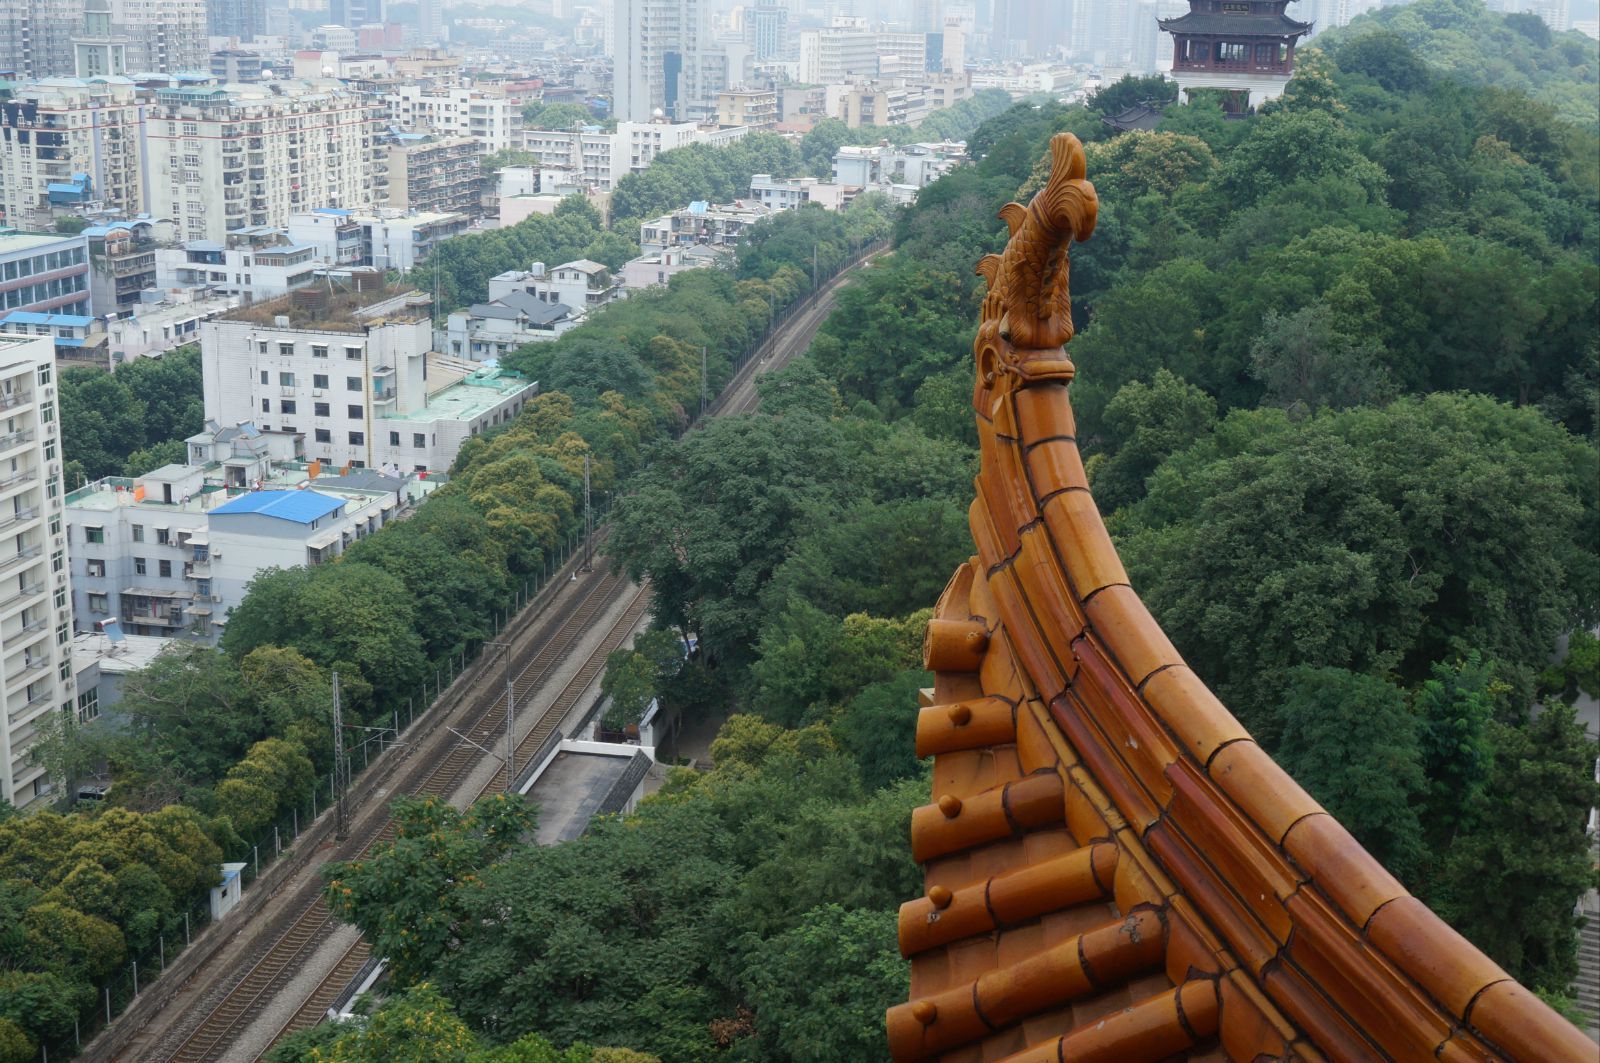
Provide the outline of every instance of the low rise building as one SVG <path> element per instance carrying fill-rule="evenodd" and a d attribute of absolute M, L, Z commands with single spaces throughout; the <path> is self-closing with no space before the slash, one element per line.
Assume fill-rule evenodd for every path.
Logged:
<path fill-rule="evenodd" d="M 23 337 L 48 337 L 52 339 L 58 357 L 72 357 L 90 343 L 100 344 L 104 341 L 104 334 L 97 330 L 97 319 L 89 316 L 21 311 L 15 311 L 0 319 L 0 335 Z"/>
<path fill-rule="evenodd" d="M 490 299 L 498 299 L 518 291 L 529 294 L 540 302 L 550 305 L 561 303 L 585 313 L 604 305 L 618 296 L 618 286 L 610 271 L 602 263 L 581 259 L 560 264 L 552 269 L 546 270 L 543 263 L 534 263 L 530 271 L 508 271 L 489 279 L 487 288 Z"/>
<path fill-rule="evenodd" d="M 696 144 L 721 147 L 739 140 L 749 132 L 749 127 L 739 126 L 724 128 L 704 127 L 692 122 L 620 122 L 614 132 L 605 132 L 595 125 L 572 130 L 527 130 L 522 133 L 523 149 L 536 156 L 542 168 L 553 168 L 573 172 L 585 185 L 609 192 L 624 175 L 646 169 L 664 152 Z"/>
<path fill-rule="evenodd" d="M 713 205 L 703 201 L 695 201 L 687 207 L 642 224 L 640 241 L 643 252 L 657 252 L 670 247 L 703 244 L 713 247 L 734 247 L 749 228 L 773 212 L 758 204 Z"/>
<path fill-rule="evenodd" d="M 500 358 L 526 344 L 554 340 L 580 323 L 584 313 L 566 304 L 544 302 L 526 291 L 514 291 L 485 303 L 477 304 L 449 315 L 446 329 L 448 352 L 451 356 L 478 361 Z"/>
<path fill-rule="evenodd" d="M 0 314 L 16 311 L 46 312 L 87 316 L 92 313 L 89 277 L 88 244 L 83 236 L 22 232 L 0 229 Z"/>
<path fill-rule="evenodd" d="M 768 174 L 754 174 L 751 179 L 750 198 L 771 211 L 794 209 L 806 203 L 816 203 L 828 210 L 838 210 L 848 205 L 861 190 L 858 186 L 845 185 L 809 177 L 793 178 L 775 178 Z"/>
<path fill-rule="evenodd" d="M 286 231 L 291 242 L 309 244 L 315 248 L 317 258 L 333 267 L 371 267 L 403 271 L 411 269 L 441 241 L 463 233 L 471 227 L 472 221 L 468 214 L 456 212 L 404 212 L 387 209 L 375 212 L 326 207 L 290 216 Z"/>
<path fill-rule="evenodd" d="M 413 84 L 400 84 L 384 97 L 391 122 L 408 132 L 433 134 L 450 137 L 469 137 L 479 142 L 488 154 L 520 146 L 522 130 L 522 103 L 500 92 L 471 87 L 432 88 Z"/>
<path fill-rule="evenodd" d="M 702 245 L 691 245 L 683 247 L 671 247 L 641 255 L 625 263 L 622 272 L 623 289 L 629 292 L 653 286 L 667 284 L 672 276 L 684 271 L 716 265 L 730 253 Z"/>
<path fill-rule="evenodd" d="M 155 250 L 157 288 L 186 289 L 201 297 L 214 296 L 237 297 L 242 303 L 274 298 L 312 283 L 318 271 L 329 265 L 318 257 L 315 245 L 290 242 L 282 229 L 270 227 L 249 227 L 229 233 L 226 242 L 192 241 L 176 247 Z"/>
<path fill-rule="evenodd" d="M 449 468 L 463 440 L 512 418 L 536 392 L 537 385 L 517 376 L 432 352 L 431 298 L 408 286 L 385 284 L 376 270 L 334 279 L 333 291 L 319 285 L 224 315 L 201 325 L 206 416 L 224 424 L 248 421 L 306 435 L 306 454 L 327 464 L 442 471 Z"/>
<path fill-rule="evenodd" d="M 77 629 L 91 633 L 113 618 L 125 633 L 141 636 L 180 636 L 215 642 L 225 625 L 227 613 L 242 601 L 249 584 L 263 568 L 325 563 L 399 514 L 425 485 L 407 493 L 405 478 L 379 476 L 364 480 L 328 474 L 320 464 L 302 462 L 302 434 L 262 430 L 250 423 L 224 428 L 213 422 L 187 442 L 190 462 L 165 466 L 136 478 L 109 477 L 69 493 L 65 509 Z"/>
<path fill-rule="evenodd" d="M 91 265 L 90 278 L 91 305 L 101 315 L 129 313 L 140 303 L 144 290 L 157 287 L 156 248 L 173 237 L 172 223 L 141 217 L 132 220 L 107 222 L 89 226 L 80 233 L 86 240 Z"/>
<path fill-rule="evenodd" d="M 185 344 L 198 342 L 201 322 L 233 309 L 241 302 L 238 296 L 197 297 L 195 292 L 148 289 L 130 315 L 105 322 L 109 364 L 117 365 L 138 357 L 156 357 Z"/>
<path fill-rule="evenodd" d="M 778 93 L 772 89 L 733 88 L 719 91 L 716 98 L 718 126 L 743 127 L 758 130 L 773 130 L 779 121 Z"/>

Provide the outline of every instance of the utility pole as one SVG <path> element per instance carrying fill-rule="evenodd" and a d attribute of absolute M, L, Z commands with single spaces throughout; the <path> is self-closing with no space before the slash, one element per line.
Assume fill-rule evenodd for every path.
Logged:
<path fill-rule="evenodd" d="M 594 530 L 594 518 L 592 506 L 591 485 L 591 455 L 586 453 L 584 463 L 584 503 L 585 525 L 585 541 L 584 560 L 582 566 L 582 571 L 587 572 L 592 571 L 592 554 Z"/>
<path fill-rule="evenodd" d="M 700 417 L 704 418 L 708 405 L 707 347 L 702 345 L 701 376 Z"/>
<path fill-rule="evenodd" d="M 813 290 L 817 289 L 818 281 L 818 246 L 814 241 L 813 254 Z"/>
<path fill-rule="evenodd" d="M 511 670 L 511 656 L 512 646 L 511 642 L 495 641 L 485 641 L 484 646 L 496 648 L 501 652 L 504 664 L 504 678 L 506 690 L 505 762 L 506 766 L 506 788 L 509 793 L 516 780 L 515 761 L 515 708 L 513 680 Z M 460 738 L 467 737 L 456 732 Z"/>
<path fill-rule="evenodd" d="M 346 771 L 339 675 L 336 670 L 332 675 L 332 721 L 334 737 L 334 785 L 336 793 L 336 840 L 344 840 L 348 834 L 346 795 L 348 780 Z"/>

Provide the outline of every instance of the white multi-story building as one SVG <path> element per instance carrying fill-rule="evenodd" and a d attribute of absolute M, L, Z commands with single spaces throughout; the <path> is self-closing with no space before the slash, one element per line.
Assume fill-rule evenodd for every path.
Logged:
<path fill-rule="evenodd" d="M 172 73 L 209 72 L 209 16 L 206 0 L 110 0 L 110 32 L 125 41 L 127 69 L 131 72 L 151 72 Z"/>
<path fill-rule="evenodd" d="M 22 808 L 49 795 L 53 783 L 28 754 L 44 717 L 50 712 L 75 713 L 77 709 L 70 654 L 71 620 L 63 513 L 63 492 L 58 410 L 54 382 L 54 344 L 49 338 L 0 341 L 0 490 L 0 533 L 6 541 L 0 551 L 0 693 L 6 705 L 0 725 L 0 798 Z"/>
<path fill-rule="evenodd" d="M 613 114 L 621 121 L 644 122 L 659 115 L 679 122 L 713 106 L 713 96 L 726 82 L 726 56 L 715 49 L 703 0 L 613 0 L 614 65 L 613 70 Z"/>
<path fill-rule="evenodd" d="M 815 203 L 829 210 L 839 210 L 847 206 L 862 189 L 858 187 L 823 181 L 811 177 L 789 178 L 775 178 L 769 174 L 754 174 L 751 181 L 750 197 L 762 206 L 774 211 L 795 209 L 806 203 Z"/>
<path fill-rule="evenodd" d="M 161 289 L 190 289 L 201 295 L 237 296 L 243 303 L 275 298 L 313 282 L 317 271 L 329 264 L 318 258 L 316 246 L 290 242 L 279 228 L 243 229 L 230 234 L 226 245 L 211 241 L 192 241 L 177 247 L 159 248 L 154 252 L 156 267 L 156 286 Z"/>
<path fill-rule="evenodd" d="M 54 208 L 74 209 L 91 200 L 130 215 L 142 211 L 145 200 L 144 157 L 141 140 L 141 106 L 134 83 L 121 77 L 86 79 L 62 77 L 18 85 L 11 98 L 0 105 L 0 208 L 8 225 L 38 229 L 51 228 Z"/>
<path fill-rule="evenodd" d="M 750 130 L 746 127 L 712 128 L 689 122 L 656 122 L 620 122 L 615 132 L 602 132 L 597 126 L 570 131 L 546 130 L 527 130 L 523 132 L 523 149 L 535 155 L 543 168 L 570 172 L 584 184 L 602 191 L 610 191 L 624 175 L 647 169 L 661 153 L 699 143 L 719 148 L 743 138 Z"/>
<path fill-rule="evenodd" d="M 223 424 L 253 420 L 261 426 L 305 434 L 307 456 L 335 465 L 410 470 L 447 470 L 464 440 L 511 419 L 536 392 L 538 386 L 519 377 L 435 354 L 429 297 L 405 286 L 383 285 L 381 272 L 354 272 L 331 293 L 320 284 L 209 320 L 200 327 L 206 416 Z"/>
<path fill-rule="evenodd" d="M 187 462 L 164 466 L 136 478 L 110 477 L 84 486 L 67 495 L 65 512 L 71 559 L 73 605 L 77 629 L 89 633 L 115 617 L 125 633 L 136 636 L 181 636 L 214 642 L 221 634 L 229 611 L 243 600 L 250 582 L 263 568 L 326 563 L 403 511 L 428 484 L 373 472 L 342 474 L 301 460 L 301 434 L 264 431 L 249 423 L 223 428 L 214 421 L 187 442 Z"/>
<path fill-rule="evenodd" d="M 390 121 L 405 131 L 451 137 L 469 137 L 481 143 L 486 154 L 519 147 L 522 137 L 522 103 L 499 93 L 476 88 L 436 88 L 407 84 L 399 86 L 384 97 Z"/>
<path fill-rule="evenodd" d="M 615 279 L 602 263 L 581 259 L 567 262 L 546 271 L 542 263 L 535 263 L 530 271 L 508 271 L 488 279 L 487 288 L 490 299 L 499 299 L 515 292 L 523 292 L 548 305 L 562 303 L 583 313 L 593 310 L 617 298 L 618 288 Z"/>
<path fill-rule="evenodd" d="M 174 85 L 157 90 L 144 118 L 149 157 L 149 210 L 178 222 L 183 239 L 223 242 L 228 232 L 249 226 L 284 226 L 292 213 L 323 206 L 364 208 L 373 204 L 381 112 L 362 94 L 332 80 L 315 82 L 281 81 L 248 85 Z"/>
<path fill-rule="evenodd" d="M 74 56 L 71 38 L 83 29 L 83 9 L 81 0 L 0 0 L 0 69 L 13 71 L 22 78 L 39 78 L 71 75 L 74 71 Z"/>

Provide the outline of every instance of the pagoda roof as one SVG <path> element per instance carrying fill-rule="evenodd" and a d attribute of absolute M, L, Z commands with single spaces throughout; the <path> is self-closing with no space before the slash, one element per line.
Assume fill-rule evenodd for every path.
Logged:
<path fill-rule="evenodd" d="M 1203 35 L 1253 37 L 1297 37 L 1310 32 L 1314 24 L 1295 20 L 1282 13 L 1266 14 L 1189 13 L 1177 17 L 1157 20 L 1161 29 L 1171 33 Z"/>
<path fill-rule="evenodd" d="M 1097 203 L 1077 138 L 1063 133 L 1052 139 L 1052 178 L 1027 209 L 1013 203 L 1003 210 L 1015 239 L 979 266 L 990 287 L 975 345 L 978 379 L 974 399 L 981 457 L 970 521 L 977 553 L 958 569 L 938 601 L 924 641 L 924 664 L 936 676 L 915 719 L 915 752 L 933 759 L 930 802 L 911 815 L 911 853 L 925 870 L 924 894 L 901 906 L 899 949 L 911 962 L 909 1000 L 887 1012 L 887 1039 L 895 1063 L 1205 1060 L 1209 1063 L 1273 1061 L 1593 1061 L 1595 1045 L 1413 896 L 1274 761 L 1182 658 L 1134 591 L 1093 500 L 1077 443 L 1068 385 L 1076 371 L 1060 345 L 1072 335 L 1066 292 L 1051 281 L 1058 249 L 1092 234 Z"/>

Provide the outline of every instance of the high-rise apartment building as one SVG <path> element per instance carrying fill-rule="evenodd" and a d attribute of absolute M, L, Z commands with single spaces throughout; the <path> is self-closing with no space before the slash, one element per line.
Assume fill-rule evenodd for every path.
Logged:
<path fill-rule="evenodd" d="M 71 75 L 74 69 L 72 37 L 82 30 L 83 10 L 80 0 L 0 0 L 0 70 L 10 71 L 19 78 L 36 78 Z"/>
<path fill-rule="evenodd" d="M 474 213 L 481 212 L 483 176 L 480 168 L 485 146 L 473 138 L 440 137 L 424 134 L 401 133 L 386 147 L 386 206 L 400 210 Z"/>
<path fill-rule="evenodd" d="M 276 81 L 246 86 L 175 86 L 158 89 L 146 112 L 150 212 L 171 218 L 181 226 L 181 239 L 223 241 L 228 231 L 248 226 L 285 226 L 291 214 L 323 206 L 362 208 L 373 205 L 381 113 L 365 96 L 335 81 Z"/>
<path fill-rule="evenodd" d="M 519 147 L 522 133 L 522 102 L 505 95 L 503 91 L 464 87 L 436 88 L 409 84 L 400 86 L 384 97 L 390 122 L 406 131 L 452 137 L 470 137 L 481 144 L 486 154 Z"/>
<path fill-rule="evenodd" d="M 613 112 L 620 121 L 648 122 L 657 112 L 674 121 L 683 121 L 698 109 L 710 107 L 715 92 L 722 88 L 726 72 L 725 56 L 711 47 L 711 34 L 702 0 L 614 0 L 613 26 L 614 36 Z"/>
<path fill-rule="evenodd" d="M 119 76 L 127 73 L 127 41 L 112 30 L 110 0 L 86 0 L 83 24 L 81 34 L 73 38 L 75 73 L 82 78 Z"/>
<path fill-rule="evenodd" d="M 436 44 L 443 43 L 445 39 L 443 8 L 443 0 L 419 0 L 419 34 L 423 43 Z"/>
<path fill-rule="evenodd" d="M 235 38 L 245 42 L 253 41 L 256 35 L 265 34 L 267 30 L 267 6 L 265 0 L 207 0 L 210 35 Z"/>
<path fill-rule="evenodd" d="M 21 340 L 0 339 L 0 538 L 0 694 L 6 705 L 0 727 L 0 798 L 24 808 L 50 794 L 53 782 L 29 754 L 45 717 L 52 712 L 78 712 L 70 659 L 71 617 L 63 517 L 63 492 L 58 410 L 53 380 L 55 347 L 50 337 Z"/>
<path fill-rule="evenodd" d="M 74 205 L 64 200 L 90 199 L 130 215 L 145 210 L 143 155 L 140 134 L 141 107 L 133 83 L 118 79 L 53 78 L 19 85 L 11 98 L 0 102 L 0 210 L 5 224 L 21 228 L 50 229 L 52 204 Z"/>
<path fill-rule="evenodd" d="M 129 73 L 161 72 L 165 73 L 204 72 L 209 70 L 208 19 L 206 0 L 110 0 L 112 34 L 125 39 Z"/>
<path fill-rule="evenodd" d="M 365 25 L 374 25 L 383 23 L 383 0 L 330 0 L 329 9 L 331 23 L 353 29 L 357 29 Z"/>

